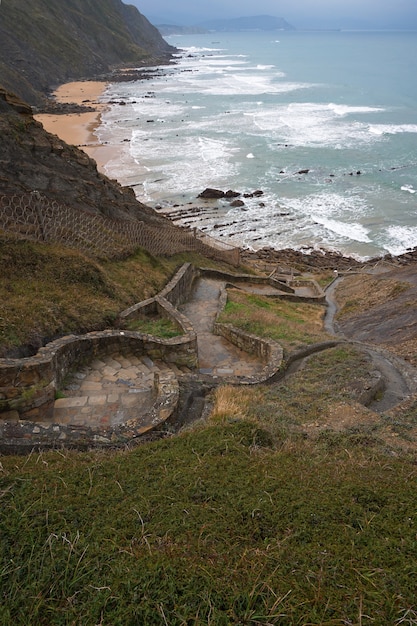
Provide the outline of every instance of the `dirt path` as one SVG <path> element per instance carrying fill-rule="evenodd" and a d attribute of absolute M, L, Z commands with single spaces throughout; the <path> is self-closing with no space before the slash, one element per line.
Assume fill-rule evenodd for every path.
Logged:
<path fill-rule="evenodd" d="M 403 305 L 417 298 L 417 276 L 410 267 L 388 272 L 382 279 L 379 275 L 377 281 L 382 287 L 388 285 L 392 286 L 392 282 L 381 283 L 380 281 L 393 281 L 410 282 L 411 289 L 398 290 L 398 297 L 388 300 L 382 296 L 376 306 L 366 306 L 367 297 L 363 298 L 364 302 L 363 309 L 342 323 L 335 322 L 335 317 L 338 311 L 338 293 L 344 293 L 343 285 L 344 277 L 339 277 L 326 289 L 326 298 L 328 306 L 324 322 L 325 330 L 342 339 L 350 340 L 370 355 L 376 370 L 380 372 L 383 379 L 385 388 L 382 396 L 373 402 L 370 408 L 376 412 L 384 413 L 412 394 L 417 393 L 417 370 L 411 363 L 385 349 L 390 345 L 389 336 L 393 335 L 409 337 L 410 327 L 417 324 L 417 315 L 415 307 L 410 307 L 406 314 L 408 325 L 404 327 Z M 353 282 L 359 293 L 363 295 L 364 284 L 370 277 L 362 275 L 355 276 Z M 412 332 L 412 340 L 416 342 L 416 333 Z M 368 297 L 377 297 L 375 292 Z"/>
<path fill-rule="evenodd" d="M 347 338 L 382 347 L 408 361 L 412 366 L 417 367 L 417 273 L 414 267 L 406 267 L 391 270 L 377 276 L 367 273 L 344 277 L 342 282 L 335 285 L 335 297 L 342 312 L 337 317 L 335 326 L 338 334 L 342 334 Z"/>

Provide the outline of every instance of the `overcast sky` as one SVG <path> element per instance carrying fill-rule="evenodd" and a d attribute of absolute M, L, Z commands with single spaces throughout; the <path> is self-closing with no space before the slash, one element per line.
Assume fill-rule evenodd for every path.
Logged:
<path fill-rule="evenodd" d="M 356 22 L 373 27 L 417 27 L 417 0 L 208 0 L 124 0 L 125 3 L 136 5 L 141 13 L 154 22 L 162 19 L 167 22 L 178 24 L 194 24 L 209 19 L 267 14 L 285 18 L 296 27 L 316 27 L 320 24 L 341 26 Z"/>

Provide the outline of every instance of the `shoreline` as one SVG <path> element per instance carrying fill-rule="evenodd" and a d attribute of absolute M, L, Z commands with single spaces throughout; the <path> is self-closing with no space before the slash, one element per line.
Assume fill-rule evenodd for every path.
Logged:
<path fill-rule="evenodd" d="M 77 146 L 96 162 L 98 172 L 107 176 L 106 166 L 110 161 L 118 156 L 123 146 L 101 144 L 95 132 L 100 125 L 102 113 L 106 110 L 109 104 L 101 99 L 110 82 L 97 80 L 87 80 L 83 81 L 74 81 L 60 85 L 53 93 L 56 103 L 71 106 L 89 108 L 93 110 L 59 113 L 39 113 L 32 116 L 43 125 L 46 131 L 57 136 L 68 144 Z M 401 259 L 406 263 L 415 262 L 417 258 L 417 247 L 409 249 L 401 254 L 395 255 L 388 253 L 364 259 L 358 259 L 333 250 L 322 249 L 313 251 L 311 255 L 306 255 L 303 251 L 291 248 L 276 249 L 266 245 L 255 251 L 250 251 L 242 246 L 236 245 L 241 251 L 242 257 L 251 260 L 257 259 L 269 263 L 286 263 L 290 260 L 295 264 L 300 263 L 310 256 L 311 265 L 316 268 L 332 267 L 341 271 L 361 266 L 378 263 L 385 260 L 392 263 L 394 259 Z M 183 209 L 190 209 L 188 202 L 187 206 L 181 205 Z M 171 222 L 170 218 L 164 211 L 164 216 Z"/>
<path fill-rule="evenodd" d="M 95 132 L 100 125 L 102 112 L 107 108 L 108 104 L 100 100 L 109 83 L 105 81 L 88 80 L 86 81 L 75 81 L 63 84 L 54 91 L 53 95 L 57 103 L 69 105 L 88 106 L 94 109 L 83 112 L 53 113 L 43 113 L 35 114 L 34 118 L 43 125 L 46 131 L 57 136 L 70 145 L 75 145 L 87 153 L 90 158 L 94 159 L 100 172 L 105 174 L 105 166 L 115 154 L 116 150 L 115 146 L 107 146 L 100 142 Z"/>

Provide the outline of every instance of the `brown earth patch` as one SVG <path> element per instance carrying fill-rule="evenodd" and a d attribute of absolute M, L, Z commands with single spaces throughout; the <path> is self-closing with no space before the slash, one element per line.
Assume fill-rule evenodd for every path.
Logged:
<path fill-rule="evenodd" d="M 336 290 L 336 299 L 340 308 L 339 312 L 336 317 L 337 323 L 337 330 L 342 333 L 348 338 L 367 343 L 383 346 L 399 356 L 409 361 L 412 365 L 417 366 L 417 274 L 414 267 L 409 266 L 394 270 L 378 276 L 366 274 L 345 277 Z"/>
<path fill-rule="evenodd" d="M 380 422 L 380 416 L 376 413 L 364 406 L 356 402 L 346 402 L 340 401 L 328 406 L 325 414 L 320 417 L 320 421 L 311 422 L 303 424 L 302 428 L 311 436 L 317 435 L 322 432 L 328 430 L 335 432 L 344 432 L 361 430 L 361 431 L 373 428 Z"/>

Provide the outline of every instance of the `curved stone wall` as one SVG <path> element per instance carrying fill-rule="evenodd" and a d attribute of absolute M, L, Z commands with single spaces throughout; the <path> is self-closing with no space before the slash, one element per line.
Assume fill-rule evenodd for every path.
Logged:
<path fill-rule="evenodd" d="M 189 321 L 175 309 L 175 305 L 187 299 L 197 272 L 190 263 L 182 266 L 160 294 L 154 298 L 137 304 L 123 312 L 119 317 L 120 324 L 133 316 L 156 311 L 174 320 L 182 332 L 182 336 L 166 339 L 126 330 L 110 330 L 94 332 L 79 336 L 73 335 L 63 337 L 48 344 L 32 357 L 20 359 L 0 359 L 0 419 L 6 420 L 17 413 L 20 420 L 41 421 L 52 419 L 55 396 L 66 376 L 75 369 L 102 355 L 128 352 L 139 356 L 146 355 L 155 360 L 160 360 L 180 366 L 186 366 L 192 369 L 198 367 L 197 338 Z"/>
<path fill-rule="evenodd" d="M 251 378 L 245 379 L 240 378 L 235 380 L 230 378 L 228 380 L 228 384 L 255 384 L 265 382 L 280 371 L 283 364 L 283 350 L 281 346 L 273 340 L 264 338 L 248 333 L 229 324 L 222 324 L 217 321 L 227 302 L 227 291 L 226 287 L 221 290 L 218 313 L 214 326 L 214 333 L 223 337 L 239 348 L 251 354 L 255 354 L 261 360 L 265 362 L 265 366 L 261 374 Z"/>
<path fill-rule="evenodd" d="M 167 372 L 162 375 L 157 376 L 155 382 L 155 400 L 152 407 L 148 413 L 117 426 L 97 429 L 85 426 L 67 425 L 55 423 L 16 420 L 6 421 L 0 420 L 0 452 L 4 454 L 16 454 L 29 452 L 33 449 L 50 449 L 64 446 L 69 448 L 86 449 L 100 447 L 107 447 L 114 448 L 134 443 L 136 439 L 162 427 L 175 412 L 179 397 L 179 388 L 177 379 L 172 372 Z"/>

